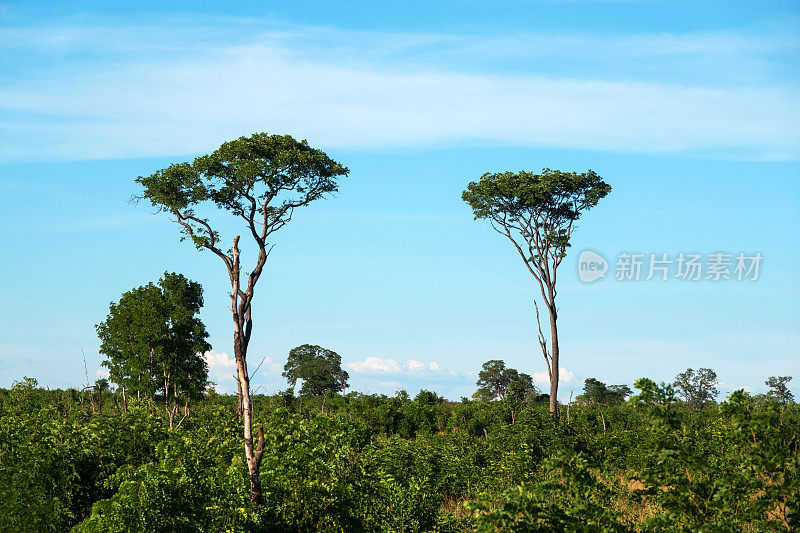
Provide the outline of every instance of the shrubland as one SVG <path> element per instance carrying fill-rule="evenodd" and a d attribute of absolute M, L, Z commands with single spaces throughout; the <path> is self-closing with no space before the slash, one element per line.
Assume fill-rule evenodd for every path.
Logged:
<path fill-rule="evenodd" d="M 670 387 L 647 380 L 637 382 L 638 394 L 625 403 L 602 405 L 589 402 L 562 408 L 559 421 L 550 415 L 547 401 L 448 401 L 427 390 L 412 398 L 402 392 L 394 396 L 329 393 L 314 397 L 296 397 L 291 390 L 279 395 L 253 397 L 254 422 L 264 427 L 264 451 L 261 469 L 263 504 L 252 504 L 234 396 L 209 393 L 173 430 L 161 403 L 149 399 L 121 401 L 115 392 L 103 391 L 102 409 L 95 390 L 92 403 L 86 391 L 42 389 L 29 378 L 0 393 L 0 528 L 4 531 L 442 531 L 793 531 L 800 525 L 798 474 L 799 406 L 735 391 L 726 401 L 696 409 L 676 400 Z"/>

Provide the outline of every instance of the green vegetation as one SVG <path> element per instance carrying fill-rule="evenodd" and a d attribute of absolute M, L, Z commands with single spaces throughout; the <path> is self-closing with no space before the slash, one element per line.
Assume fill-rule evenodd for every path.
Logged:
<path fill-rule="evenodd" d="M 242 442 L 250 476 L 252 501 L 257 504 L 262 498 L 259 476 L 263 445 L 263 427 L 258 427 L 258 442 L 254 438 L 252 405 L 247 355 L 253 329 L 252 306 L 255 290 L 273 246 L 271 242 L 275 233 L 291 221 L 294 211 L 339 190 L 337 178 L 346 176 L 350 170 L 328 157 L 325 153 L 287 135 L 255 134 L 226 142 L 210 154 L 195 158 L 193 162 L 173 164 L 148 176 L 140 176 L 136 180 L 144 189 L 138 198 L 146 200 L 156 209 L 168 213 L 180 227 L 182 241 L 187 238 L 200 250 L 208 250 L 223 262 L 230 285 L 230 310 L 233 321 L 233 353 L 236 364 L 237 391 L 238 401 L 236 413 L 242 423 Z M 220 214 L 231 215 L 257 252 L 249 270 L 243 270 L 239 233 L 232 237 L 230 248 L 226 250 L 217 227 L 221 227 Z"/>
<path fill-rule="evenodd" d="M 227 142 L 210 154 L 138 178 L 143 198 L 178 223 L 185 239 L 221 258 L 231 283 L 230 301 L 237 386 L 236 395 L 221 395 L 207 388 L 207 367 L 200 354 L 211 348 L 198 314 L 203 302 L 201 286 L 176 273 L 123 294 L 97 329 L 110 377 L 80 390 L 45 390 L 29 377 L 0 392 L 0 531 L 150 532 L 609 531 L 792 531 L 800 526 L 799 458 L 800 411 L 787 386 L 790 377 L 769 377 L 770 394 L 753 397 L 739 390 L 719 405 L 716 375 L 711 369 L 686 370 L 670 385 L 643 378 L 632 389 L 587 378 L 583 393 L 565 407 L 557 402 L 559 371 L 556 276 L 577 220 L 610 192 L 611 187 L 592 171 L 485 174 L 462 194 L 475 213 L 512 241 L 538 285 L 550 319 L 549 342 L 539 322 L 539 343 L 548 367 L 550 394 L 539 394 L 530 376 L 493 359 L 482 366 L 473 398 L 453 403 L 426 389 L 412 399 L 402 390 L 393 397 L 345 392 L 349 379 L 336 352 L 308 343 L 291 349 L 283 374 L 292 387 L 272 397 L 251 393 L 247 354 L 253 327 L 251 301 L 271 249 L 270 240 L 292 217 L 295 210 L 334 192 L 349 170 L 301 140 L 261 133 Z M 242 269 L 238 233 L 227 251 L 208 214 L 232 214 L 256 247 L 251 269 Z M 180 406 L 184 416 L 174 424 Z"/>
<path fill-rule="evenodd" d="M 123 403 L 127 403 L 127 396 L 134 395 L 137 399 L 146 398 L 153 400 L 158 396 L 169 416 L 171 428 L 180 403 L 188 414 L 190 400 L 201 398 L 207 383 L 208 368 L 201 354 L 212 347 L 205 341 L 209 334 L 197 315 L 203 305 L 202 286 L 178 274 L 166 272 L 157 284 L 150 283 L 124 293 L 118 303 L 111 303 L 108 318 L 96 327 L 101 342 L 100 353 L 107 357 L 102 365 L 109 369 L 109 378 L 121 390 Z M 95 388 L 103 392 L 108 386 L 108 380 L 98 380 Z"/>
<path fill-rule="evenodd" d="M 251 503 L 248 467 L 241 453 L 241 423 L 236 417 L 237 397 L 208 393 L 181 425 L 170 431 L 167 413 L 149 398 L 121 400 L 121 391 L 93 391 L 95 402 L 102 393 L 105 410 L 92 409 L 84 391 L 43 389 L 28 377 L 0 394 L 0 530 L 18 531 L 332 531 L 792 531 L 800 525 L 798 471 L 799 405 L 736 392 L 725 402 L 696 409 L 677 399 L 671 386 L 639 379 L 636 394 L 628 402 L 596 401 L 575 405 L 557 421 L 549 415 L 548 405 L 531 395 L 521 402 L 506 400 L 449 402 L 426 390 L 411 399 L 402 391 L 394 397 L 350 394 L 253 396 L 254 421 L 265 428 L 261 472 L 262 506 Z M 596 395 L 596 383 L 588 381 L 587 398 Z"/>
<path fill-rule="evenodd" d="M 299 392 L 301 396 L 312 395 L 323 395 L 328 392 L 343 392 L 348 386 L 349 374 L 341 368 L 341 356 L 335 352 L 316 345 L 305 344 L 294 348 L 290 350 L 287 362 L 284 367 L 283 377 L 287 379 L 291 386 L 295 386 L 298 380 L 304 380 Z"/>
<path fill-rule="evenodd" d="M 493 229 L 510 241 L 521 257 L 527 269 L 537 282 L 549 320 L 549 335 L 544 334 L 538 305 L 534 299 L 538 329 L 538 341 L 548 369 L 550 412 L 555 417 L 559 415 L 557 401 L 560 366 L 560 356 L 558 330 L 557 283 L 558 269 L 566 256 L 572 234 L 581 215 L 596 206 L 599 201 L 611 192 L 611 186 L 592 170 L 582 173 L 543 169 L 540 174 L 523 171 L 518 172 L 486 173 L 476 182 L 470 182 L 461 197 L 472 208 L 475 219 L 487 219 Z"/>

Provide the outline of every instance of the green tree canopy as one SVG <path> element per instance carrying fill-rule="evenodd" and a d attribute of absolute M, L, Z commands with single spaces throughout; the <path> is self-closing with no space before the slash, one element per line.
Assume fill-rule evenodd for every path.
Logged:
<path fill-rule="evenodd" d="M 627 397 L 632 394 L 632 390 L 626 385 L 612 385 L 608 386 L 595 378 L 586 378 L 584 386 L 584 393 L 575 399 L 579 402 L 603 406 L 620 405 L 624 403 Z"/>
<path fill-rule="evenodd" d="M 792 380 L 792 376 L 771 376 L 764 382 L 770 389 L 768 396 L 781 403 L 791 403 L 794 399 L 793 393 L 788 388 L 787 383 Z"/>
<path fill-rule="evenodd" d="M 473 395 L 474 399 L 485 402 L 491 401 L 498 398 L 502 400 L 510 399 L 516 403 L 520 403 L 531 394 L 538 394 L 530 375 L 519 372 L 515 369 L 507 368 L 503 360 L 489 360 L 483 364 L 476 383 L 480 387 Z"/>
<path fill-rule="evenodd" d="M 223 261 L 231 284 L 230 305 L 233 321 L 233 351 L 237 369 L 237 413 L 243 421 L 243 444 L 250 477 L 252 502 L 258 504 L 262 497 L 259 473 L 263 449 L 263 427 L 259 428 L 258 442 L 253 437 L 253 417 L 247 354 L 253 328 L 252 305 L 256 285 L 262 274 L 272 246 L 270 242 L 274 233 L 291 221 L 295 210 L 338 190 L 337 178 L 348 174 L 348 169 L 330 158 L 325 153 L 287 135 L 256 134 L 224 143 L 211 154 L 198 157 L 191 163 L 174 164 L 147 176 L 136 178 L 145 189 L 139 198 L 147 200 L 160 211 L 167 211 L 181 227 L 184 239 L 189 238 L 199 250 L 208 249 Z M 243 273 L 239 233 L 233 236 L 230 249 L 222 245 L 218 222 L 208 217 L 214 207 L 233 215 L 256 246 L 256 256 L 252 267 Z"/>
<path fill-rule="evenodd" d="M 696 372 L 690 368 L 684 372 L 677 375 L 673 385 L 680 393 L 683 397 L 686 404 L 693 409 L 701 409 L 714 401 L 719 392 L 716 387 L 717 381 L 717 376 L 716 372 L 708 368 L 701 368 Z"/>
<path fill-rule="evenodd" d="M 510 240 L 523 260 L 526 267 L 537 281 L 550 321 L 549 347 L 542 329 L 538 306 L 535 301 L 540 345 L 547 366 L 550 383 L 550 409 L 553 416 L 558 416 L 557 397 L 559 378 L 559 353 L 556 297 L 557 270 L 565 256 L 575 224 L 584 212 L 592 208 L 612 190 L 601 177 L 591 170 L 581 173 L 544 169 L 538 174 L 525 171 L 483 174 L 478 182 L 471 182 L 461 196 L 472 208 L 475 219 L 487 219 L 496 231 Z"/>
<path fill-rule="evenodd" d="M 293 388 L 298 380 L 304 381 L 299 394 L 314 396 L 323 395 L 330 391 L 336 393 L 344 391 L 348 386 L 349 374 L 341 368 L 341 358 L 336 352 L 314 345 L 306 344 L 293 348 L 290 352 L 282 374 Z"/>
<path fill-rule="evenodd" d="M 208 369 L 202 353 L 212 348 L 206 340 L 208 336 L 205 326 L 197 315 L 204 304 L 201 284 L 187 280 L 183 275 L 167 272 L 159 281 L 135 288 L 123 294 L 117 303 L 111 303 L 107 319 L 95 327 L 101 342 L 100 352 L 107 358 L 101 363 L 109 370 L 110 380 L 128 393 L 152 398 L 158 394 L 167 402 L 178 397 L 186 399 L 202 395 L 207 379 Z"/>

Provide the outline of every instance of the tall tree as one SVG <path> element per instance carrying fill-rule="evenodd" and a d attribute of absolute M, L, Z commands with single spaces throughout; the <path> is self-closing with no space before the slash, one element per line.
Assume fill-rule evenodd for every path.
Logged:
<path fill-rule="evenodd" d="M 784 404 L 792 402 L 794 398 L 793 393 L 788 388 L 787 383 L 792 380 L 792 376 L 771 376 L 764 382 L 770 389 L 767 395 L 779 402 Z"/>
<path fill-rule="evenodd" d="M 328 392 L 343 392 L 348 386 L 349 374 L 341 368 L 341 357 L 335 352 L 316 345 L 306 344 L 293 348 L 290 352 L 282 374 L 294 388 L 298 379 L 303 381 L 299 394 L 316 396 L 323 395 Z"/>
<path fill-rule="evenodd" d="M 547 365 L 550 384 L 550 412 L 558 418 L 557 394 L 558 390 L 560 357 L 557 324 L 558 312 L 556 304 L 557 270 L 565 257 L 576 222 L 584 212 L 592 208 L 611 191 L 611 187 L 591 170 L 581 173 L 545 169 L 539 174 L 524 172 L 486 173 L 476 182 L 470 182 L 461 198 L 471 206 L 475 219 L 488 219 L 495 230 L 511 241 L 529 271 L 537 281 L 550 323 L 549 345 L 543 332 L 538 306 L 534 299 L 539 333 L 539 343 Z"/>
<path fill-rule="evenodd" d="M 209 250 L 223 262 L 231 284 L 230 305 L 234 329 L 233 350 L 236 362 L 239 404 L 243 423 L 243 439 L 250 480 L 251 501 L 257 504 L 261 502 L 260 466 L 263 449 L 263 428 L 259 426 L 258 445 L 254 447 L 252 432 L 252 408 L 247 360 L 247 353 L 252 331 L 252 304 L 255 287 L 263 272 L 271 247 L 270 240 L 273 234 L 289 222 L 295 210 L 338 190 L 337 177 L 348 175 L 348 169 L 328 157 L 325 153 L 287 135 L 273 135 L 259 133 L 224 143 L 213 153 L 196 158 L 192 163 L 175 164 L 136 180 L 145 188 L 140 198 L 148 200 L 159 210 L 167 212 L 181 228 L 184 238 L 189 238 L 199 250 Z M 207 205 L 212 204 L 233 216 L 251 237 L 256 249 L 256 257 L 251 270 L 243 272 L 241 263 L 240 234 L 233 236 L 231 249 L 225 250 L 216 224 L 196 209 L 208 214 Z"/>
<path fill-rule="evenodd" d="M 680 393 L 683 397 L 686 404 L 693 409 L 701 409 L 714 401 L 719 392 L 716 387 L 717 381 L 717 375 L 714 370 L 707 368 L 701 368 L 695 372 L 693 369 L 689 368 L 684 372 L 678 374 L 673 385 Z"/>
<path fill-rule="evenodd" d="M 207 365 L 201 354 L 212 347 L 206 342 L 208 334 L 198 314 L 203 305 L 202 286 L 178 274 L 166 272 L 157 284 L 149 283 L 124 293 L 116 304 L 111 302 L 107 319 L 96 326 L 101 343 L 100 352 L 107 357 L 101 364 L 109 369 L 110 378 L 124 393 L 153 398 L 157 394 L 162 396 L 171 426 L 181 398 L 188 406 L 189 400 L 202 394 L 207 382 Z"/>

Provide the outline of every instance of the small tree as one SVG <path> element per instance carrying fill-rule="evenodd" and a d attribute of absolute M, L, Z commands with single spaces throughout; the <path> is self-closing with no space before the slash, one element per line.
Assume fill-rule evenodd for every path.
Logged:
<path fill-rule="evenodd" d="M 558 337 L 556 296 L 557 270 L 565 257 L 576 222 L 584 212 L 592 208 L 611 191 L 611 187 L 592 171 L 577 173 L 546 169 L 539 174 L 522 171 L 483 175 L 478 182 L 471 182 L 461 198 L 472 207 L 475 219 L 488 219 L 495 230 L 510 240 L 538 284 L 550 321 L 550 341 L 549 346 L 542 330 L 538 306 L 534 299 L 539 329 L 539 343 L 547 366 L 550 383 L 550 410 L 554 417 L 558 417 L 557 400 L 560 358 Z"/>
<path fill-rule="evenodd" d="M 686 404 L 692 409 L 700 409 L 714 402 L 719 393 L 716 387 L 717 381 L 717 376 L 716 372 L 708 368 L 701 368 L 696 372 L 690 368 L 684 372 L 677 375 L 673 385 L 680 393 L 683 397 Z"/>
<path fill-rule="evenodd" d="M 625 402 L 626 398 L 632 394 L 632 390 L 626 385 L 608 385 L 594 378 L 586 378 L 584 386 L 584 393 L 576 398 L 576 401 L 590 405 L 607 406 L 621 405 Z"/>
<path fill-rule="evenodd" d="M 285 226 L 291 219 L 295 210 L 338 190 L 336 178 L 348 174 L 348 169 L 328 157 L 325 153 L 287 135 L 257 134 L 224 143 L 211 154 L 196 158 L 192 163 L 176 164 L 136 180 L 145 188 L 141 198 L 146 199 L 159 210 L 168 212 L 181 227 L 184 238 L 189 238 L 199 250 L 209 250 L 222 260 L 231 283 L 230 306 L 234 326 L 233 351 L 237 367 L 238 403 L 243 423 L 243 440 L 250 481 L 251 500 L 258 505 L 261 501 L 260 466 L 263 449 L 263 428 L 259 428 L 258 446 L 254 446 L 252 431 L 252 409 L 247 354 L 252 332 L 252 304 L 255 287 L 263 272 L 271 247 L 269 241 L 274 233 Z M 230 249 L 225 250 L 215 224 L 195 210 L 210 203 L 234 216 L 252 238 L 257 253 L 252 269 L 242 277 L 240 234 L 234 235 Z"/>
<path fill-rule="evenodd" d="M 298 380 L 304 381 L 300 390 L 300 395 L 320 396 L 330 391 L 335 393 L 342 392 L 348 387 L 349 374 L 341 368 L 341 358 L 336 352 L 314 345 L 306 344 L 293 348 L 290 352 L 282 374 L 293 388 Z"/>
<path fill-rule="evenodd" d="M 212 347 L 205 341 L 208 335 L 204 325 L 197 315 L 203 306 L 202 288 L 199 283 L 190 281 L 180 274 L 166 273 L 157 284 L 150 283 L 124 293 L 117 303 L 111 303 L 108 318 L 96 326 L 101 343 L 100 352 L 107 357 L 101 364 L 109 369 L 110 380 L 126 393 L 153 398 L 157 395 L 162 396 L 166 411 L 170 418 L 170 426 L 177 410 L 179 398 L 188 406 L 190 399 L 202 396 L 207 380 L 207 365 L 201 354 Z"/>
<path fill-rule="evenodd" d="M 776 401 L 784 404 L 792 402 L 794 399 L 793 393 L 787 388 L 787 383 L 792 380 L 792 376 L 771 376 L 764 382 L 770 389 L 767 395 Z"/>

